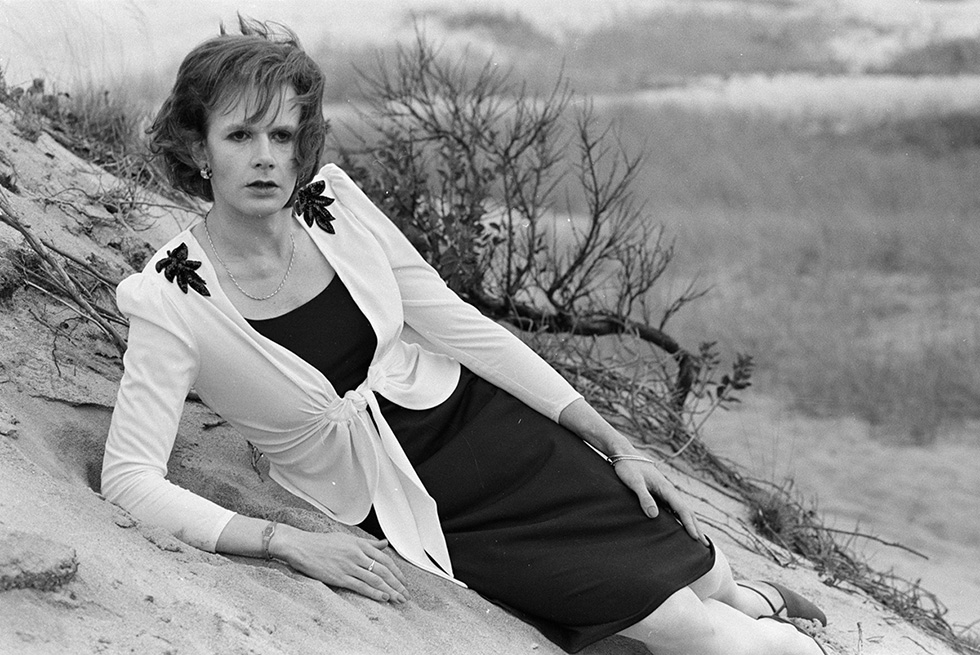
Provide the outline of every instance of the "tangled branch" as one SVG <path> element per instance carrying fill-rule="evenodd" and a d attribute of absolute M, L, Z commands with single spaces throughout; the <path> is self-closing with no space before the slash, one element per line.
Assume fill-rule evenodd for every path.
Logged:
<path fill-rule="evenodd" d="M 397 50 L 394 66 L 378 65 L 376 74 L 361 72 L 364 94 L 370 106 L 361 114 L 369 129 L 355 137 L 355 146 L 340 146 L 341 161 L 455 291 L 490 317 L 528 331 L 587 336 L 627 335 L 658 347 L 671 357 L 677 370 L 666 392 L 672 413 L 681 414 L 706 365 L 702 359 L 664 331 L 668 319 L 703 293 L 690 288 L 666 306 L 659 321 L 653 320 L 646 302 L 673 259 L 674 249 L 631 190 L 644 158 L 628 152 L 611 127 L 601 125 L 590 103 L 581 104 L 569 119 L 573 96 L 561 76 L 547 95 L 536 98 L 490 61 L 472 67 L 464 56 L 451 63 L 419 33 L 414 44 Z"/>
<path fill-rule="evenodd" d="M 115 289 L 115 282 L 99 274 L 95 274 L 94 269 L 76 258 L 70 256 L 38 238 L 18 216 L 12 209 L 5 195 L 0 192 L 0 220 L 19 232 L 39 259 L 40 269 L 44 280 L 54 291 L 49 291 L 45 286 L 34 284 L 33 286 L 45 293 L 70 300 L 73 304 L 67 305 L 79 315 L 97 326 L 112 342 L 122 357 L 126 349 L 126 341 L 114 327 L 113 323 L 125 325 L 125 321 L 116 310 L 100 306 L 93 298 L 91 292 L 86 290 L 58 259 L 52 255 L 52 251 L 80 266 L 110 288 Z"/>

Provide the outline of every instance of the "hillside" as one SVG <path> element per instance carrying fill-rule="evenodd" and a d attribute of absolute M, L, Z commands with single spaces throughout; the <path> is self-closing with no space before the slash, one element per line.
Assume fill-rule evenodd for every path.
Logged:
<path fill-rule="evenodd" d="M 69 306 L 43 290 L 44 284 L 25 285 L 25 271 L 38 270 L 37 260 L 18 232 L 0 223 L 0 653 L 460 653 L 561 653 L 538 633 L 474 593 L 405 567 L 413 600 L 401 607 L 384 606 L 309 580 L 276 563 L 202 553 L 140 523 L 103 500 L 97 490 L 102 447 L 121 370 L 116 348 Z M 194 217 L 189 211 L 155 209 L 119 215 L 119 180 L 65 150 L 48 133 L 30 131 L 13 111 L 0 105 L 0 192 L 4 203 L 40 240 L 117 280 L 125 275 L 165 238 Z M 777 580 L 803 592 L 825 608 L 831 620 L 824 639 L 839 652 L 873 655 L 950 654 L 956 652 L 859 593 L 826 586 L 812 567 L 777 546 L 764 543 L 748 529 L 748 508 L 706 482 L 674 470 L 669 475 L 692 499 L 714 539 L 727 552 L 738 577 Z M 170 479 L 234 510 L 324 530 L 342 530 L 253 470 L 245 442 L 199 403 L 188 402 L 170 465 Z M 585 653 L 638 654 L 645 651 L 626 639 L 613 638 L 588 648 Z"/>

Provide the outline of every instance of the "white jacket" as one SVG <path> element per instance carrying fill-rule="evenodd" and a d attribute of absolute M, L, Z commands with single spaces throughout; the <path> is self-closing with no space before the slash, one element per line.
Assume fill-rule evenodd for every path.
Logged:
<path fill-rule="evenodd" d="M 364 520 L 373 503 L 380 523 L 393 547 L 407 560 L 425 570 L 451 578 L 452 570 L 436 507 L 378 409 L 375 391 L 405 408 L 430 408 L 445 400 L 457 386 L 460 363 L 552 419 L 579 395 L 563 378 L 514 335 L 467 304 L 452 292 L 391 222 L 338 166 L 327 164 L 314 179 L 327 181 L 323 195 L 336 198 L 329 208 L 336 234 L 330 234 L 315 226 L 307 229 L 377 333 L 377 347 L 364 383 L 340 397 L 319 370 L 254 330 L 225 296 L 205 252 L 187 229 L 158 251 L 143 270 L 120 283 L 117 292 L 118 308 L 130 318 L 129 347 L 105 451 L 102 486 L 104 496 L 146 522 L 163 526 L 188 544 L 211 551 L 233 513 L 164 479 L 186 394 L 192 385 L 206 403 L 268 457 L 272 479 L 338 521 L 352 525 Z M 208 298 L 191 289 L 186 293 L 155 270 L 155 264 L 183 242 L 189 250 L 188 259 L 203 262 L 198 271 L 211 294 Z M 367 411 L 370 407 L 377 420 L 377 429 Z"/>

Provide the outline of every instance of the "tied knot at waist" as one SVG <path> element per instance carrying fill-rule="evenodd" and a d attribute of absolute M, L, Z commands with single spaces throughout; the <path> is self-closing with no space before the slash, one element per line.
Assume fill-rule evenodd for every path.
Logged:
<path fill-rule="evenodd" d="M 329 420 L 338 422 L 351 420 L 371 405 L 371 398 L 375 390 L 382 392 L 386 378 L 382 371 L 375 369 L 369 369 L 367 379 L 358 388 L 347 391 L 344 395 L 330 402 L 324 410 L 324 416 Z"/>
<path fill-rule="evenodd" d="M 368 407 L 368 402 L 363 393 L 357 390 L 350 390 L 342 397 L 338 398 L 330 403 L 324 410 L 324 415 L 328 420 L 336 422 L 345 422 L 351 420 Z"/>

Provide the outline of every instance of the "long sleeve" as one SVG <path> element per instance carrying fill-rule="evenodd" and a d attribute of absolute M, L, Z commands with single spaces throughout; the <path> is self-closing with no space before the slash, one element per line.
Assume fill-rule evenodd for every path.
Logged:
<path fill-rule="evenodd" d="M 234 513 L 169 482 L 166 478 L 168 460 L 173 447 L 186 395 L 197 375 L 198 361 L 190 331 L 165 293 L 143 275 L 132 276 L 119 285 L 117 296 L 120 310 L 130 317 L 129 346 L 124 358 L 125 372 L 121 382 L 107 440 L 102 477 L 102 492 L 106 498 L 122 507 L 141 520 L 163 527 L 186 543 L 213 552 L 219 535 Z"/>
<path fill-rule="evenodd" d="M 514 395 L 541 413 L 557 421 L 562 409 L 581 396 L 568 382 L 528 346 L 502 326 L 482 314 L 452 291 L 391 221 L 341 169 L 328 164 L 321 172 L 329 181 L 336 196 L 374 234 L 390 261 L 402 298 L 406 324 L 423 337 L 434 349 L 453 358 L 482 377 Z"/>

